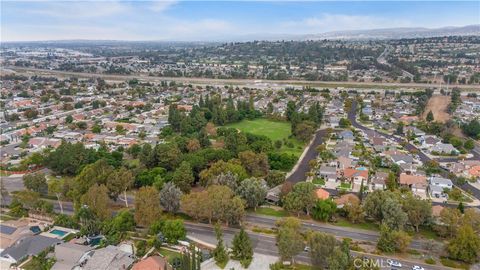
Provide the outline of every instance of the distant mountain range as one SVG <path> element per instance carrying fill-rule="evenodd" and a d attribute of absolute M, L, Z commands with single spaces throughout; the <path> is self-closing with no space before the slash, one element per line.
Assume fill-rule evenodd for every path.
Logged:
<path fill-rule="evenodd" d="M 424 28 L 419 27 L 403 28 L 393 28 L 360 30 L 354 30 L 336 31 L 314 34 L 288 34 L 256 33 L 224 37 L 209 38 L 208 40 L 190 41 L 160 41 L 162 40 L 140 41 L 106 40 L 58 40 L 42 41 L 20 42 L 3 42 L 3 45 L 19 43 L 35 43 L 56 45 L 61 44 L 81 44 L 88 45 L 97 44 L 110 45 L 122 43 L 155 44 L 160 43 L 166 45 L 188 45 L 193 46 L 214 44 L 220 42 L 244 42 L 257 40 L 262 41 L 295 40 L 293 41 L 320 40 L 326 39 L 331 40 L 380 40 L 391 39 L 414 38 L 443 37 L 441 36 L 480 36 L 480 23 L 474 25 L 470 25 L 458 27 Z"/>
<path fill-rule="evenodd" d="M 319 39 L 389 39 L 412 38 L 420 38 L 444 36 L 453 36 L 480 35 L 480 24 L 475 25 L 471 25 L 459 27 L 426 28 L 392 28 L 380 29 L 362 30 L 340 31 L 328 32 L 319 34 L 307 35 L 302 39 L 314 40 Z"/>
<path fill-rule="evenodd" d="M 276 34 L 260 33 L 248 35 L 243 35 L 228 39 L 217 39 L 220 41 L 241 41 L 264 40 L 272 41 L 279 40 L 294 40 L 298 41 L 311 40 L 321 40 L 325 39 L 336 40 L 366 40 L 379 39 L 377 40 L 388 39 L 417 38 L 437 37 L 444 36 L 480 36 L 480 24 L 472 25 L 457 27 L 427 28 L 414 27 L 410 28 L 389 28 L 381 29 L 355 30 L 335 31 L 316 34 L 295 35 L 291 34 Z"/>

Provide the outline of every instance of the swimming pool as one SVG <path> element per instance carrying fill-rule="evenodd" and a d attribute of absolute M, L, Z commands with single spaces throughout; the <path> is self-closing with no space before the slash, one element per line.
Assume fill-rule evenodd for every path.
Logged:
<path fill-rule="evenodd" d="M 61 237 L 65 236 L 68 233 L 65 231 L 60 230 L 56 229 L 54 229 L 49 232 L 52 234 L 54 234 Z"/>
<path fill-rule="evenodd" d="M 368 169 L 365 167 L 358 167 L 357 170 L 359 170 L 364 171 Z"/>

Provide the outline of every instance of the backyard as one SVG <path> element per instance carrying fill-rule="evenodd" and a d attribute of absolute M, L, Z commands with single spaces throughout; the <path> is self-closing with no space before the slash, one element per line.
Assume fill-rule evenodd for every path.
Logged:
<path fill-rule="evenodd" d="M 294 154 L 295 156 L 299 157 L 303 151 L 305 145 L 301 142 L 294 138 L 289 138 L 291 134 L 291 127 L 289 122 L 283 121 L 277 121 L 261 118 L 262 119 L 248 120 L 244 120 L 240 122 L 227 125 L 226 127 L 235 128 L 243 132 L 251 133 L 257 135 L 264 135 L 271 139 L 273 143 L 278 140 L 282 141 L 282 145 L 279 152 L 284 153 Z"/>

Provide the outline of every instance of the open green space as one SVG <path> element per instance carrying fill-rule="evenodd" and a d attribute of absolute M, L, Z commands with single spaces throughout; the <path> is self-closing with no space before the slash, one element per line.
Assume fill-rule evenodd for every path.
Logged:
<path fill-rule="evenodd" d="M 251 133 L 257 135 L 263 135 L 269 138 L 274 142 L 278 140 L 282 141 L 282 146 L 279 151 L 283 153 L 288 153 L 293 154 L 298 157 L 301 155 L 305 146 L 303 143 L 294 138 L 289 138 L 291 134 L 291 126 L 289 122 L 283 121 L 277 121 L 264 118 L 252 120 L 243 120 L 239 122 L 227 125 L 226 127 L 235 128 L 243 132 Z M 283 142 L 287 142 L 286 144 Z"/>
<path fill-rule="evenodd" d="M 258 214 L 271 216 L 278 217 L 284 217 L 288 216 L 288 212 L 282 209 L 279 209 L 279 210 L 268 207 L 258 207 L 254 213 Z"/>

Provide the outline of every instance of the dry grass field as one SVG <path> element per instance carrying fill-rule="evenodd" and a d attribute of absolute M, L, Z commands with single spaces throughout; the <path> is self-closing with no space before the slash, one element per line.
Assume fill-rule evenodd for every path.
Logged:
<path fill-rule="evenodd" d="M 435 121 L 441 122 L 444 123 L 448 121 L 451 117 L 447 110 L 449 104 L 450 104 L 451 100 L 450 96 L 437 95 L 433 95 L 429 100 L 429 101 L 423 115 L 423 119 L 425 119 L 429 111 L 432 111 Z"/>

